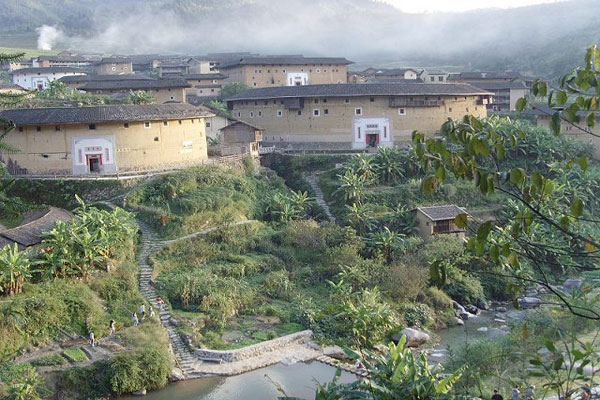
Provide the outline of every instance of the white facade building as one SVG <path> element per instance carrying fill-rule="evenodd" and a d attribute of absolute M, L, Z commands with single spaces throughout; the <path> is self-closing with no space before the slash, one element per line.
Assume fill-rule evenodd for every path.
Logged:
<path fill-rule="evenodd" d="M 50 67 L 46 68 L 25 68 L 13 71 L 12 74 L 12 79 L 13 83 L 22 87 L 28 90 L 44 90 L 48 87 L 49 83 L 66 76 L 82 75 L 86 75 L 85 71 L 71 67 Z"/>

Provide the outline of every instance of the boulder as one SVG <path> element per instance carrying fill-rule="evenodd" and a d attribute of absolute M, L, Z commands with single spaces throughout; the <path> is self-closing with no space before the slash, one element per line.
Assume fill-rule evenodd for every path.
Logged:
<path fill-rule="evenodd" d="M 510 319 L 519 320 L 524 320 L 525 318 L 524 312 L 516 310 L 511 310 L 506 313 L 506 317 Z"/>
<path fill-rule="evenodd" d="M 132 393 L 133 396 L 145 396 L 147 393 L 146 389 L 143 389 Z"/>
<path fill-rule="evenodd" d="M 507 308 L 503 306 L 499 306 L 498 308 L 497 306 L 495 310 L 498 312 L 503 313 L 507 312 Z"/>
<path fill-rule="evenodd" d="M 506 325 L 503 325 L 498 328 L 499 329 L 508 333 L 509 331 L 510 333 L 511 329 L 510 327 Z"/>
<path fill-rule="evenodd" d="M 404 336 L 406 336 L 406 342 L 408 346 L 417 346 L 421 344 L 430 340 L 431 339 L 430 335 L 425 332 L 412 328 L 405 328 L 400 332 L 392 337 L 392 340 L 396 343 L 398 343 L 400 339 Z"/>
<path fill-rule="evenodd" d="M 172 369 L 169 379 L 170 382 L 175 382 L 184 380 L 185 378 L 183 371 L 180 369 L 175 367 L 175 368 Z"/>
<path fill-rule="evenodd" d="M 465 311 L 465 312 L 460 313 L 460 318 L 464 320 L 467 320 L 473 315 L 469 313 Z"/>
<path fill-rule="evenodd" d="M 464 307 L 466 311 L 474 315 L 479 315 L 480 311 L 481 311 L 479 308 L 474 305 L 468 305 Z"/>
<path fill-rule="evenodd" d="M 178 320 L 171 317 L 169 321 L 169 323 L 173 326 L 179 326 L 179 324 L 180 324 Z"/>
<path fill-rule="evenodd" d="M 493 328 L 489 330 L 488 333 L 489 338 L 493 340 L 502 337 L 506 336 L 509 333 L 501 329 L 495 328 Z"/>
<path fill-rule="evenodd" d="M 479 309 L 484 310 L 488 310 L 490 307 L 488 303 L 484 300 L 480 300 L 476 305 Z"/>
<path fill-rule="evenodd" d="M 498 318 L 494 319 L 495 324 L 496 323 L 503 324 L 506 322 L 505 320 L 500 318 Z"/>
<path fill-rule="evenodd" d="M 479 332 L 488 332 L 489 329 L 486 327 L 481 327 L 476 330 Z"/>
<path fill-rule="evenodd" d="M 574 291 L 572 290 L 578 289 L 583 285 L 583 281 L 580 279 L 569 279 L 564 282 L 563 286 L 566 292 L 571 293 Z"/>
<path fill-rule="evenodd" d="M 522 309 L 526 309 L 535 308 L 539 307 L 541 305 L 542 301 L 540 298 L 536 297 L 523 297 L 518 299 L 519 303 L 519 304 Z"/>
<path fill-rule="evenodd" d="M 460 326 L 464 325 L 464 323 L 463 319 L 457 317 L 453 317 L 451 321 L 454 325 L 460 325 Z"/>
<path fill-rule="evenodd" d="M 330 357 L 338 359 L 344 359 L 348 358 L 344 351 L 340 346 L 334 346 L 336 345 L 332 346 L 328 346 L 323 348 L 323 354 Z"/>

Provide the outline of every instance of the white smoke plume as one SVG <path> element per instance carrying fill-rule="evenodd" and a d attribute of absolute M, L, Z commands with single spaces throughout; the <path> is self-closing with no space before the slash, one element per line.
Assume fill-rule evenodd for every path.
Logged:
<path fill-rule="evenodd" d="M 54 26 L 44 25 L 35 29 L 38 34 L 37 48 L 41 50 L 52 50 L 57 41 L 58 41 L 64 36 L 63 32 Z"/>

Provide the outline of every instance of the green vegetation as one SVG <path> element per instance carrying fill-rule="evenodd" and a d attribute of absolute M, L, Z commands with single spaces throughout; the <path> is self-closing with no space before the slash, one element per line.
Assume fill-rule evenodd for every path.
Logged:
<path fill-rule="evenodd" d="M 165 332 L 157 321 L 145 321 L 143 326 L 127 329 L 120 334 L 123 344 L 132 349 L 118 354 L 107 361 L 97 361 L 86 367 L 74 367 L 65 371 L 59 383 L 61 389 L 75 398 L 82 399 L 105 397 L 111 395 L 119 395 L 144 389 L 151 390 L 166 386 L 172 363 L 169 352 L 169 342 Z"/>
<path fill-rule="evenodd" d="M 279 192 L 286 192 L 281 179 L 271 174 L 256 176 L 242 172 L 211 166 L 203 166 L 189 169 L 157 178 L 147 185 L 142 185 L 127 197 L 127 205 L 135 207 L 141 217 L 158 229 L 162 236 L 175 237 L 188 233 L 196 232 L 206 228 L 221 225 L 226 225 L 239 220 L 261 218 L 266 207 L 265 203 L 267 198 Z"/>
<path fill-rule="evenodd" d="M 52 354 L 35 359 L 37 360 L 32 361 L 32 365 L 40 367 L 43 366 L 57 366 L 67 364 L 69 361 L 64 357 L 59 354 Z M 72 360 L 71 356 L 67 357 Z M 85 353 L 84 356 L 85 358 Z"/>
<path fill-rule="evenodd" d="M 464 368 L 460 368 L 450 374 L 444 372 L 444 368 L 438 364 L 434 366 L 429 364 L 425 353 L 416 354 L 405 346 L 405 337 L 396 345 L 390 344 L 386 352 L 382 354 L 369 351 L 360 352 L 347 351 L 348 355 L 362 364 L 368 375 L 367 379 L 348 384 L 336 384 L 339 373 L 332 383 L 318 387 L 315 399 L 366 399 L 389 400 L 396 399 L 419 400 L 447 400 L 465 398 L 460 396 L 455 396 L 452 392 L 453 387 L 461 378 Z"/>
<path fill-rule="evenodd" d="M 63 353 L 66 358 L 70 361 L 73 362 L 81 362 L 87 360 L 87 357 L 85 353 L 79 348 L 71 348 L 70 349 L 66 349 Z"/>
<path fill-rule="evenodd" d="M 79 205 L 76 199 L 76 195 L 82 198 L 89 203 L 99 200 L 115 197 L 126 192 L 127 188 L 123 181 L 56 180 L 15 179 L 11 179 L 10 184 L 6 181 L 7 186 L 6 191 L 7 195 L 13 203 L 22 204 L 20 207 L 16 207 L 21 213 L 35 205 L 48 205 L 62 208 L 70 210 L 76 209 Z M 0 180 L 0 185 L 4 182 Z M 135 183 L 130 180 L 129 183 Z"/>

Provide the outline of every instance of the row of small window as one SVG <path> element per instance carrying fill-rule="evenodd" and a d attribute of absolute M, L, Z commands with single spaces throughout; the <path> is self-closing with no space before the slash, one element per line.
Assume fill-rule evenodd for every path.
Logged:
<path fill-rule="evenodd" d="M 326 69 L 320 70 L 322 69 L 316 69 L 315 72 L 318 73 L 322 73 L 320 72 L 327 73 L 328 70 Z M 264 71 L 261 69 L 255 69 L 254 72 L 256 74 L 261 73 Z M 331 72 L 339 72 L 339 69 L 331 69 Z M 267 68 L 266 73 L 271 73 L 271 70 Z M 279 71 L 278 69 L 274 69 L 274 73 L 278 73 Z M 286 73 L 287 72 L 286 69 L 282 69 L 282 73 Z M 310 69 L 307 71 L 311 73 L 314 71 L 311 69 Z M 300 71 L 300 72 L 304 72 L 304 71 L 303 67 Z"/>
<path fill-rule="evenodd" d="M 321 115 L 321 109 L 313 109 L 313 116 L 317 117 Z M 398 108 L 398 115 L 406 115 L 406 109 L 402 108 Z M 362 108 L 355 108 L 355 115 L 362 115 Z M 283 117 L 283 110 L 277 110 L 276 117 Z M 254 118 L 255 116 L 254 111 L 249 111 L 249 118 Z M 323 109 L 323 115 L 329 115 L 329 109 Z M 257 117 L 263 117 L 263 112 L 258 110 Z M 296 115 L 301 116 L 302 114 L 302 110 L 298 110 Z M 238 110 L 237 116 L 242 118 L 242 113 Z"/>
<path fill-rule="evenodd" d="M 151 122 L 149 121 L 145 121 L 144 123 L 144 127 L 149 129 L 150 127 L 151 129 Z M 89 124 L 88 127 L 89 130 L 96 130 L 96 124 Z M 61 131 L 61 126 L 59 125 L 55 125 L 55 131 Z M 162 125 L 164 126 L 168 126 L 169 122 L 165 120 L 166 121 L 162 121 Z M 40 132 L 43 128 L 40 126 L 36 126 L 36 131 Z M 123 126 L 126 129 L 130 128 L 129 127 L 129 123 L 124 123 Z M 18 130 L 19 132 L 23 132 L 23 127 L 19 125 Z M 179 120 L 177 124 L 182 125 L 182 120 Z M 191 119 L 191 123 L 195 123 L 195 119 Z M 210 123 L 207 122 L 207 127 L 210 127 Z"/>

